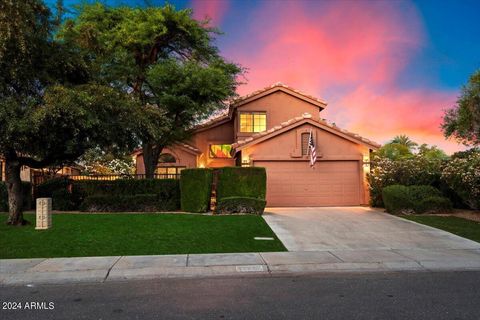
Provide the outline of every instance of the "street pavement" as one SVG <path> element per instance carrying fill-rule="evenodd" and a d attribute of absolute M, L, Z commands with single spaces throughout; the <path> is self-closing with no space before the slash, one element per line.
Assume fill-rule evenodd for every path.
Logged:
<path fill-rule="evenodd" d="M 357 273 L 325 274 L 310 276 L 235 277 L 219 278 L 166 279 L 79 284 L 14 286 L 0 288 L 0 301 L 21 304 L 23 308 L 15 310 L 0 310 L 0 320 L 21 319 L 184 319 L 316 319 L 328 320 L 363 319 L 415 320 L 428 319 L 478 319 L 480 314 L 480 272 L 437 272 Z M 31 305 L 41 308 L 32 310 Z"/>

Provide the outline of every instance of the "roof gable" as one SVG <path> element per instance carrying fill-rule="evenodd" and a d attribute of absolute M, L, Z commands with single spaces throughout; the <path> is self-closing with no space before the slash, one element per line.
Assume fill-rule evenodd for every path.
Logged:
<path fill-rule="evenodd" d="M 251 102 L 271 94 L 275 92 L 281 91 L 289 95 L 297 98 L 314 105 L 322 110 L 328 105 L 325 101 L 312 96 L 306 94 L 298 90 L 292 88 L 284 84 L 279 82 L 272 85 L 259 90 L 235 100 L 231 104 L 230 113 L 232 113 L 234 109 L 243 105 Z"/>
<path fill-rule="evenodd" d="M 294 118 L 287 121 L 266 131 L 261 132 L 243 140 L 240 140 L 231 145 L 237 152 L 245 148 L 259 143 L 265 141 L 290 130 L 307 123 L 355 143 L 364 145 L 375 150 L 379 148 L 379 144 L 368 139 L 364 138 L 359 135 L 340 128 L 325 121 L 315 121 L 310 114 L 306 113 L 299 117 Z"/>

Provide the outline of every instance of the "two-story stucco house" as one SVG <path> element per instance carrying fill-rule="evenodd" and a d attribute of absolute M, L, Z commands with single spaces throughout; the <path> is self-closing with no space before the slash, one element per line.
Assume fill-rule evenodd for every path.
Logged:
<path fill-rule="evenodd" d="M 236 100 L 230 106 L 229 113 L 196 127 L 190 141 L 164 150 L 158 165 L 157 172 L 161 174 L 177 174 L 184 168 L 202 167 L 245 166 L 259 166 L 267 168 L 267 206 L 330 206 L 359 205 L 368 203 L 368 190 L 365 177 L 369 169 L 369 160 L 370 152 L 379 148 L 378 144 L 330 124 L 321 118 L 321 112 L 326 106 L 326 102 L 300 92 L 280 83 L 278 83 Z M 312 132 L 317 154 L 317 161 L 314 167 L 309 166 L 308 141 Z M 136 155 L 137 174 L 144 173 L 143 159 L 141 149 Z"/>

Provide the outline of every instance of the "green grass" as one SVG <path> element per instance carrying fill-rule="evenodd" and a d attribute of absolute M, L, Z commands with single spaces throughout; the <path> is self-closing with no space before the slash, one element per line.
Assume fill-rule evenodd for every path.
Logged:
<path fill-rule="evenodd" d="M 25 217 L 32 224 L 22 227 L 13 227 L 5 225 L 6 214 L 0 214 L 0 259 L 16 258 L 102 256 L 125 255 L 145 255 L 203 253 L 253 252 L 286 251 L 284 246 L 261 217 L 248 215 L 236 216 L 217 216 L 169 214 L 53 214 L 53 226 L 50 230 L 35 231 L 35 215 L 26 213 Z M 253 240 L 257 237 L 274 237 L 275 241 L 263 241 Z"/>
<path fill-rule="evenodd" d="M 411 215 L 406 216 L 402 216 L 403 218 L 423 224 L 447 231 L 465 238 L 480 242 L 480 222 L 473 221 L 457 217 L 449 216 L 429 216 Z"/>

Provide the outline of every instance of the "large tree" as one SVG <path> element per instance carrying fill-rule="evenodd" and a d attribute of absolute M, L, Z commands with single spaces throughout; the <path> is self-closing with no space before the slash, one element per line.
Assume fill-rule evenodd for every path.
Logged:
<path fill-rule="evenodd" d="M 197 21 L 193 19 L 191 9 L 177 10 L 172 6 L 139 8 L 123 7 L 109 7 L 99 3 L 91 5 L 82 5 L 74 18 L 65 22 L 61 36 L 65 41 L 77 44 L 83 53 L 89 60 L 90 65 L 101 81 L 114 85 L 135 97 L 140 103 L 140 110 L 144 117 L 144 129 L 139 134 L 143 151 L 145 168 L 147 177 L 152 178 L 158 163 L 158 159 L 164 147 L 186 139 L 192 126 L 199 121 L 209 116 L 215 111 L 225 106 L 224 102 L 235 94 L 237 75 L 242 71 L 236 64 L 226 62 L 219 54 L 214 44 L 214 37 L 218 34 L 217 30 L 207 27 L 207 21 Z"/>
<path fill-rule="evenodd" d="M 59 21 L 41 0 L 30 0 L 18 1 L 9 0 L 0 2 L 0 154 L 6 161 L 6 179 L 9 202 L 9 214 L 7 224 L 20 225 L 27 223 L 23 218 L 20 172 L 22 165 L 34 168 L 66 164 L 74 161 L 88 149 L 107 146 L 122 149 L 129 147 L 133 144 L 136 121 L 135 113 L 131 111 L 135 101 L 122 92 L 108 86 L 92 82 L 82 57 L 66 43 L 55 40 L 53 36 Z"/>
<path fill-rule="evenodd" d="M 406 147 L 411 151 L 416 147 L 418 146 L 418 144 L 410 139 L 407 135 L 403 134 L 402 135 L 398 135 L 393 138 L 390 143 L 394 144 L 398 144 L 402 145 Z"/>
<path fill-rule="evenodd" d="M 446 110 L 443 119 L 442 129 L 446 138 L 454 137 L 458 141 L 466 145 L 472 146 L 476 146 L 480 145 L 480 70 L 478 70 L 472 74 L 467 84 L 463 88 L 460 96 L 457 101 L 457 105 L 450 109 Z"/>

